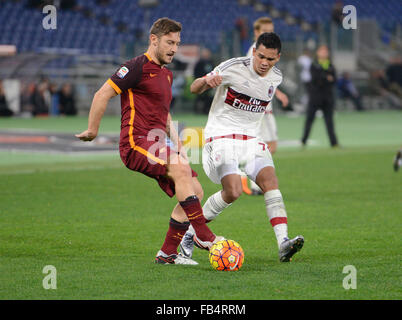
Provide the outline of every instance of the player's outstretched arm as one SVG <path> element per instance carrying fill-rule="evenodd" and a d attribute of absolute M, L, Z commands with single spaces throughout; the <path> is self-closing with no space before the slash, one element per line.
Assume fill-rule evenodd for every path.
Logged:
<path fill-rule="evenodd" d="M 81 133 L 74 135 L 78 138 L 83 141 L 92 141 L 97 136 L 101 120 L 106 109 L 108 103 L 111 98 L 117 95 L 114 89 L 106 82 L 95 94 L 92 103 L 89 114 L 88 125 L 88 129 Z"/>
<path fill-rule="evenodd" d="M 200 94 L 207 90 L 211 88 L 214 88 L 218 86 L 222 83 L 222 78 L 223 77 L 218 74 L 212 74 L 214 75 L 210 75 L 200 78 L 196 78 L 198 79 L 194 80 L 190 87 L 190 92 L 196 94 Z"/>

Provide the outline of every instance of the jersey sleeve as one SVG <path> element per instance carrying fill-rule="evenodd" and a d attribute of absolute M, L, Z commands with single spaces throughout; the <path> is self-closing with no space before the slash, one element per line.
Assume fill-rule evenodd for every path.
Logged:
<path fill-rule="evenodd" d="M 223 62 L 214 68 L 215 69 L 206 75 L 207 76 L 213 75 L 217 74 L 221 76 L 222 76 L 222 84 L 220 85 L 226 85 L 230 84 L 229 68 L 234 64 L 237 58 L 233 58 Z"/>
<path fill-rule="evenodd" d="M 111 85 L 118 95 L 122 93 L 122 92 L 127 90 L 131 88 L 135 88 L 136 85 L 140 82 L 142 74 L 142 68 L 143 64 L 138 59 L 134 59 L 128 61 L 122 65 L 120 67 L 107 81 L 109 85 Z"/>

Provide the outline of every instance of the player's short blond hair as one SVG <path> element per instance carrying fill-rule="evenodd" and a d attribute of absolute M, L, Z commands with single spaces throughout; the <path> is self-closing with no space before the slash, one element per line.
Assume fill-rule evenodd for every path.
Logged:
<path fill-rule="evenodd" d="M 253 26 L 254 30 L 259 31 L 261 27 L 261 25 L 266 24 L 273 24 L 273 22 L 271 18 L 267 17 L 260 17 L 254 22 Z"/>

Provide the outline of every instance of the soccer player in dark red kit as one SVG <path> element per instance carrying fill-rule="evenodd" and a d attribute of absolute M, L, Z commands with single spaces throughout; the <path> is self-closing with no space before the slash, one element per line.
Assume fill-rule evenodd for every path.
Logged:
<path fill-rule="evenodd" d="M 197 178 L 197 173 L 190 168 L 185 150 L 173 125 L 169 111 L 172 94 L 171 86 L 173 78 L 172 72 L 164 66 L 171 63 L 180 43 L 181 23 L 167 18 L 159 18 L 151 27 L 149 38 L 149 46 L 147 52 L 128 61 L 120 67 L 114 75 L 95 93 L 89 114 L 88 129 L 80 134 L 75 135 L 82 141 L 91 141 L 97 136 L 101 119 L 111 98 L 119 94 L 121 95 L 121 127 L 119 149 L 121 158 L 126 167 L 155 179 L 163 191 L 170 197 L 176 196 L 178 203 L 172 211 L 168 230 L 162 247 L 156 255 L 155 262 L 165 264 L 198 264 L 193 260 L 185 257 L 177 253 L 177 248 L 183 236 L 191 223 L 196 232 L 195 239 L 200 246 L 209 249 L 214 243 L 225 238 L 216 235 L 207 227 L 200 202 L 203 195 L 203 190 Z M 176 146 L 172 148 L 166 144 L 166 135 Z"/>

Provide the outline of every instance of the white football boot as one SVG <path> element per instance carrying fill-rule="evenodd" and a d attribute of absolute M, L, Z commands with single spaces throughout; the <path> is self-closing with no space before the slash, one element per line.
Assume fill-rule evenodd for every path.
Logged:
<path fill-rule="evenodd" d="M 304 242 L 304 237 L 300 235 L 292 239 L 287 239 L 280 244 L 279 254 L 279 258 L 280 262 L 290 262 L 293 255 L 302 249 Z"/>
<path fill-rule="evenodd" d="M 191 229 L 190 231 L 191 226 L 187 231 L 183 237 L 179 247 L 180 249 L 180 253 L 184 256 L 188 258 L 191 258 L 193 253 L 194 247 L 194 233 Z"/>
<path fill-rule="evenodd" d="M 182 255 L 181 253 L 177 254 L 167 255 L 165 254 L 160 250 L 157 254 L 155 258 L 155 263 L 158 264 L 170 264 L 191 265 L 198 265 L 198 262 L 195 261 Z"/>
<path fill-rule="evenodd" d="M 226 239 L 222 236 L 215 236 L 215 237 L 214 241 L 204 241 L 200 240 L 195 233 L 193 237 L 194 241 L 194 245 L 201 249 L 210 250 L 212 246 L 216 243 Z"/>

